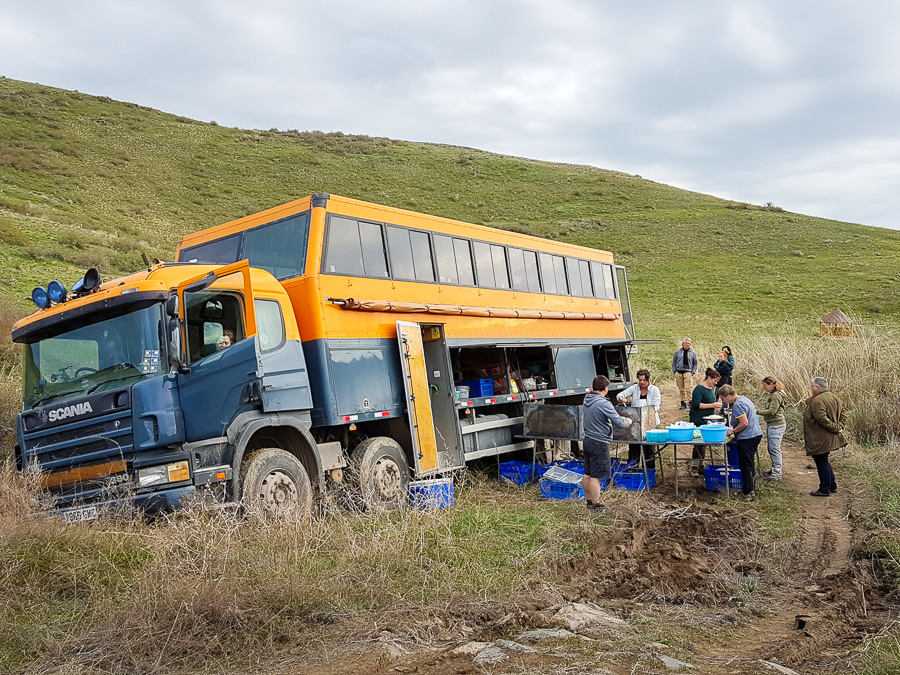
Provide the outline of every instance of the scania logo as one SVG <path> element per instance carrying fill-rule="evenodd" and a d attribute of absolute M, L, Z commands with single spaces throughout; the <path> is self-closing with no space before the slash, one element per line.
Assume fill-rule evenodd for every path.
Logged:
<path fill-rule="evenodd" d="M 49 411 L 48 418 L 50 422 L 56 422 L 71 417 L 79 416 L 88 413 L 93 412 L 92 408 L 89 402 L 85 402 L 74 405 L 66 406 Z"/>

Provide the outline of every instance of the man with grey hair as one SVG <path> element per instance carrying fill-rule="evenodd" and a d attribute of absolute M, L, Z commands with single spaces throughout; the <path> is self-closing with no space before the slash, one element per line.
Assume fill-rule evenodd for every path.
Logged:
<path fill-rule="evenodd" d="M 830 452 L 845 446 L 847 442 L 843 435 L 846 413 L 843 405 L 838 397 L 828 389 L 828 381 L 821 377 L 813 377 L 811 384 L 812 396 L 807 400 L 803 419 L 804 441 L 807 454 L 815 460 L 819 481 L 818 489 L 809 494 L 818 497 L 827 497 L 838 490 L 834 473 L 829 461 Z"/>

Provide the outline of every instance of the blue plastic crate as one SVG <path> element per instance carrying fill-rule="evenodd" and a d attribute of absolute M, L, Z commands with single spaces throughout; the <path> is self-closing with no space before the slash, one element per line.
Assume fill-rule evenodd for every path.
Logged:
<path fill-rule="evenodd" d="M 537 467 L 537 472 L 541 478 L 551 467 L 555 466 L 579 473 L 584 473 L 584 467 L 582 462 L 578 461 L 568 461 L 564 462 L 554 462 Z"/>
<path fill-rule="evenodd" d="M 539 484 L 542 497 L 562 500 L 566 499 L 579 500 L 585 498 L 583 487 L 580 483 L 562 483 L 545 479 L 541 479 Z M 601 489 L 606 490 L 609 482 L 605 479 L 601 479 Z"/>
<path fill-rule="evenodd" d="M 707 489 L 712 490 L 724 491 L 726 478 L 726 467 L 721 465 L 711 465 L 704 468 L 704 475 Z M 727 467 L 727 479 L 730 490 L 742 490 L 743 485 L 740 471 L 732 467 Z"/>
<path fill-rule="evenodd" d="M 501 480 L 507 482 L 518 485 L 524 485 L 540 478 L 539 467 L 536 463 L 529 463 L 518 461 L 510 461 L 499 464 L 499 472 Z"/>
<path fill-rule="evenodd" d="M 630 469 L 637 467 L 638 462 L 634 460 L 629 460 L 624 458 L 612 457 L 611 460 L 611 473 L 615 476 Z"/>
<path fill-rule="evenodd" d="M 621 472 L 615 475 L 615 486 L 628 490 L 635 491 L 641 491 L 655 486 L 655 479 L 656 471 L 648 469 L 646 473 L 646 480 L 643 470 L 635 469 Z M 649 480 L 649 486 L 646 484 Z"/>
<path fill-rule="evenodd" d="M 409 483 L 410 499 L 414 507 L 422 509 L 431 509 L 446 508 L 455 505 L 454 485 L 451 478 L 429 479 Z"/>
<path fill-rule="evenodd" d="M 474 398 L 492 396 L 493 394 L 493 380 L 489 379 L 473 379 L 454 383 L 457 386 L 467 386 L 469 389 L 469 397 Z"/>

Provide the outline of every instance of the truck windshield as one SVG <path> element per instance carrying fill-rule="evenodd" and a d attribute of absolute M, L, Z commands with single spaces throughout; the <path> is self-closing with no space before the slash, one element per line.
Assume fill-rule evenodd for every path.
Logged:
<path fill-rule="evenodd" d="M 74 395 L 82 395 L 161 375 L 166 371 L 166 358 L 160 347 L 164 316 L 161 304 L 156 303 L 151 306 L 98 321 L 32 344 L 25 344 L 24 373 L 24 408 L 30 409 L 44 402 Z"/>

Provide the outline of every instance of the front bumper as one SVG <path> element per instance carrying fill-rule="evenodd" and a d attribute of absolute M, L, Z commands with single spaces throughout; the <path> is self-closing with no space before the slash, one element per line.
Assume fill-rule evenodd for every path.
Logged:
<path fill-rule="evenodd" d="M 183 505 L 183 500 L 192 497 L 196 492 L 196 487 L 192 485 L 185 485 L 106 501 L 85 503 L 53 509 L 49 512 L 61 517 L 68 522 L 92 520 L 101 514 L 124 514 L 136 511 L 149 515 L 172 512 L 176 510 Z"/>

